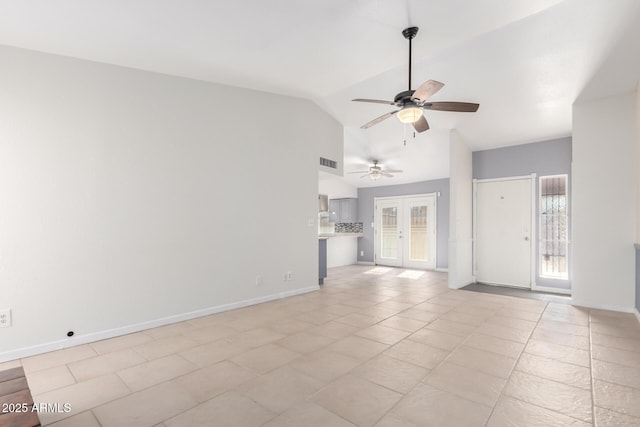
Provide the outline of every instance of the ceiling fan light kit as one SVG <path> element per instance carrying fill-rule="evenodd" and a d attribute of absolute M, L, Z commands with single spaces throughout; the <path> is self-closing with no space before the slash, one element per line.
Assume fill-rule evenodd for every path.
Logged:
<path fill-rule="evenodd" d="M 440 90 L 445 84 L 434 80 L 429 80 L 425 82 L 415 90 L 411 90 L 412 70 L 412 39 L 417 35 L 418 27 L 410 27 L 403 30 L 402 34 L 409 42 L 408 90 L 399 93 L 395 96 L 394 101 L 388 101 L 372 99 L 353 99 L 353 101 L 360 102 L 374 103 L 392 105 L 400 107 L 400 109 L 382 115 L 361 126 L 362 129 L 367 129 L 396 114 L 401 123 L 412 124 L 417 132 L 423 132 L 429 129 L 429 125 L 421 110 L 435 110 L 457 112 L 476 112 L 480 104 L 461 102 L 432 102 L 426 103 L 427 99 Z"/>
<path fill-rule="evenodd" d="M 412 106 L 408 106 L 397 112 L 397 117 L 401 123 L 412 124 L 419 120 L 422 115 L 422 110 L 416 107 Z"/>

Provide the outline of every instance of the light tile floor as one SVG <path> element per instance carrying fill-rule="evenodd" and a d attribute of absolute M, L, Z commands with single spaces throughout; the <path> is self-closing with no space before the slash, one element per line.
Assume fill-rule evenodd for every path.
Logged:
<path fill-rule="evenodd" d="M 288 298 L 3 364 L 0 369 L 23 364 L 36 402 L 71 404 L 71 413 L 40 413 L 44 424 L 58 427 L 195 426 L 493 426 L 640 426 L 640 322 L 632 315 L 499 295 L 447 289 L 445 273 L 428 272 L 407 274 L 405 270 L 356 266 L 332 269 L 321 291 Z"/>

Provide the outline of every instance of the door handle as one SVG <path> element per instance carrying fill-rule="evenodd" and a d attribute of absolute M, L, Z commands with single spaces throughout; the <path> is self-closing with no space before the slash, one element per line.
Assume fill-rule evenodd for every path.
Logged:
<path fill-rule="evenodd" d="M 527 236 L 525 236 L 524 239 L 525 241 L 529 241 L 529 237 Z"/>

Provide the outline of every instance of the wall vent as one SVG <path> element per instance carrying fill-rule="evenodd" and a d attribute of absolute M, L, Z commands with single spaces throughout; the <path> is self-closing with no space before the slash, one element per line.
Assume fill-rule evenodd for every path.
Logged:
<path fill-rule="evenodd" d="M 337 169 L 337 162 L 333 160 L 328 159 L 321 157 L 320 158 L 320 165 L 328 167 L 335 169 Z"/>

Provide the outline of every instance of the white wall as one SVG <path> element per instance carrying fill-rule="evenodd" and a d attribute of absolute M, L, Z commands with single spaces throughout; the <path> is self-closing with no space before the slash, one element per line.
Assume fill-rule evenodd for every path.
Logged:
<path fill-rule="evenodd" d="M 454 290 L 474 282 L 473 271 L 473 257 L 472 222 L 473 217 L 472 206 L 472 153 L 457 131 L 453 130 L 450 136 L 450 199 L 449 222 L 449 267 L 448 286 Z"/>
<path fill-rule="evenodd" d="M 136 329 L 230 306 L 318 288 L 317 227 L 308 227 L 308 219 L 317 220 L 318 157 L 342 153 L 342 126 L 309 101 L 0 46 L 0 260 L 0 307 L 13 309 L 13 327 L 0 330 L 0 361 Z M 282 281 L 284 271 L 293 271 L 292 282 Z M 263 275 L 264 285 L 256 287 L 255 275 Z M 68 329 L 76 332 L 76 338 L 66 339 Z"/>
<path fill-rule="evenodd" d="M 640 84 L 636 88 L 636 159 L 635 163 L 636 177 L 636 239 L 635 243 L 640 245 Z M 636 316 L 640 322 L 640 249 L 636 249 L 635 264 L 635 304 Z"/>
<path fill-rule="evenodd" d="M 328 195 L 329 199 L 346 198 L 357 198 L 357 188 L 354 186 L 348 183 L 341 177 L 330 175 L 324 172 L 319 172 L 319 193 Z"/>
<path fill-rule="evenodd" d="M 634 304 L 635 268 L 635 257 L 633 245 L 636 234 L 637 213 L 636 208 L 637 128 L 637 94 L 633 92 L 600 99 L 579 102 L 573 105 L 573 178 L 572 193 L 573 300 L 574 304 L 593 307 L 630 311 Z"/>

